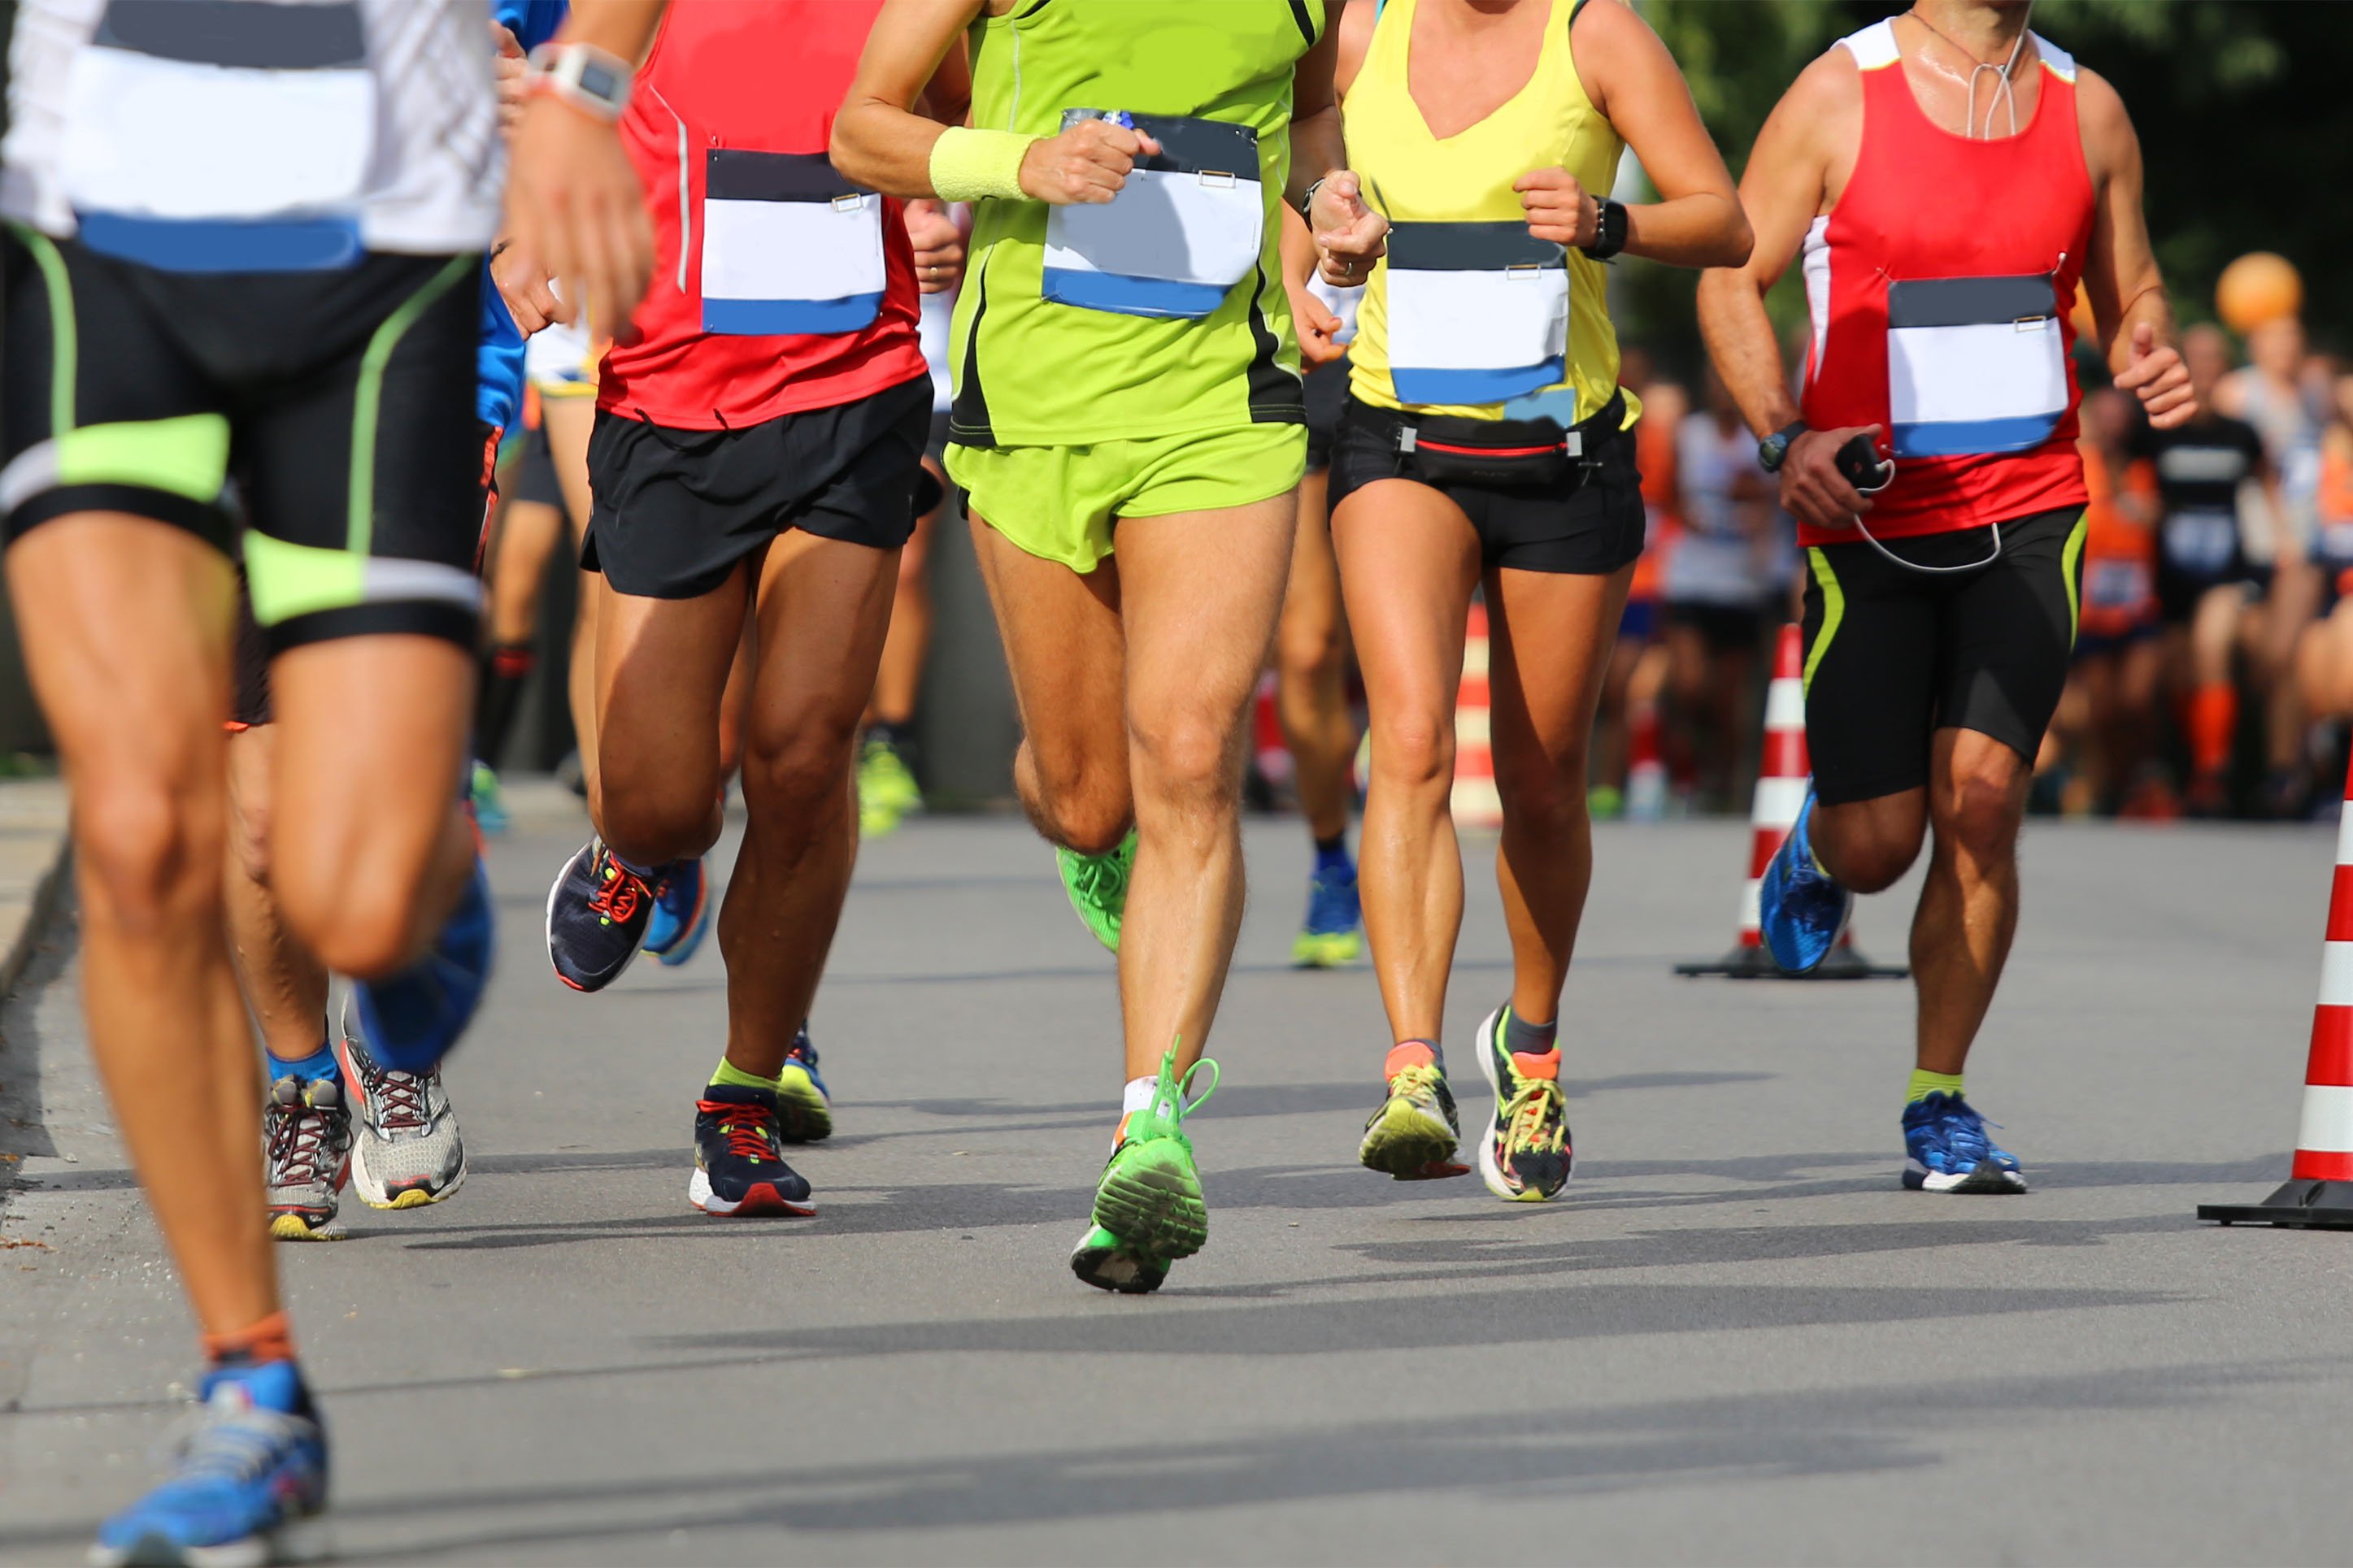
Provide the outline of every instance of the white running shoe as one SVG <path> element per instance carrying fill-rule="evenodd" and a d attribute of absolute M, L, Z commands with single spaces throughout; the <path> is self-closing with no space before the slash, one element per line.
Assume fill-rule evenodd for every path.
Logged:
<path fill-rule="evenodd" d="M 451 1195 L 464 1181 L 468 1169 L 459 1127 L 438 1069 L 421 1074 L 385 1069 L 370 1058 L 354 1027 L 357 1021 L 347 1005 L 338 1053 L 356 1123 L 353 1166 L 353 1184 L 364 1203 L 379 1209 L 404 1209 L 437 1203 Z"/>

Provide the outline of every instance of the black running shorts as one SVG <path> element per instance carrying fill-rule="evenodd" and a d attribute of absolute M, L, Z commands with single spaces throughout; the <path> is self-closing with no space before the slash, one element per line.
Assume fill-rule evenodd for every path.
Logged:
<path fill-rule="evenodd" d="M 51 519 L 88 511 L 129 512 L 201 535 L 243 560 L 269 651 L 357 634 L 425 634 L 474 647 L 480 589 L 473 571 L 483 521 L 483 437 L 474 412 L 481 258 L 371 255 L 346 269 L 259 274 L 181 274 L 153 270 L 13 225 L 0 244 L 0 508 L 8 542 Z"/>
<path fill-rule="evenodd" d="M 1840 805 L 1909 791 L 1927 784 L 1932 734 L 1943 727 L 1979 731 L 2032 761 L 2058 702 L 2067 676 L 2078 611 L 2084 528 L 2081 509 L 2065 509 L 2001 523 L 2002 554 L 1982 569 L 1933 576 L 1896 566 L 1862 540 L 1810 548 L 1804 613 L 1807 736 L 1816 788 L 1823 804 Z M 1986 527 L 1891 542 L 1888 548 L 1921 565 L 1958 565 L 1984 558 L 1992 545 Z"/>
<path fill-rule="evenodd" d="M 932 384 L 927 373 L 898 387 L 844 405 L 789 414 L 738 430 L 680 430 L 599 409 L 588 451 L 594 504 L 581 564 L 604 574 L 614 591 L 633 596 L 676 599 L 698 597 L 720 588 L 736 564 L 791 528 L 877 549 L 898 549 L 913 532 L 922 458 L 931 427 Z"/>
<path fill-rule="evenodd" d="M 1306 371 L 1303 385 L 1308 437 L 1306 468 L 1310 473 L 1329 468 L 1342 416 L 1349 400 L 1350 365 L 1345 358 Z"/>
<path fill-rule="evenodd" d="M 1633 432 L 1599 419 L 1588 421 L 1584 452 L 1594 465 L 1582 483 L 1556 493 L 1452 483 L 1432 486 L 1461 510 L 1477 531 L 1487 567 L 1606 576 L 1635 562 L 1644 546 L 1645 523 Z M 1398 436 L 1410 416 L 1364 403 L 1351 395 L 1342 414 L 1333 450 L 1328 495 L 1333 516 L 1351 493 L 1380 479 L 1403 479 L 1425 483 L 1412 456 L 1399 450 Z"/>

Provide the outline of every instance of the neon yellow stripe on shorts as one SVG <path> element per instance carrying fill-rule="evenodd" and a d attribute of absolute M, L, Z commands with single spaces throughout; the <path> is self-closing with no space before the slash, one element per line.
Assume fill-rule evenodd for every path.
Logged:
<path fill-rule="evenodd" d="M 1809 691 L 1817 668 L 1830 647 L 1842 619 L 1844 606 L 1843 591 L 1820 547 L 1810 547 L 1808 552 L 1816 582 L 1821 591 L 1823 601 L 1823 620 L 1804 664 L 1802 687 Z"/>

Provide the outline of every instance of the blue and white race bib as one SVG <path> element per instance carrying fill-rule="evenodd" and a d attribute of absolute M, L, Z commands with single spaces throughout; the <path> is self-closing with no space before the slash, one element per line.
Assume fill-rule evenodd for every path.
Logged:
<path fill-rule="evenodd" d="M 877 319 L 886 288 L 881 195 L 851 185 L 821 153 L 782 153 L 713 148 L 707 153 L 701 271 L 703 331 L 724 335 L 828 335 L 858 331 Z"/>
<path fill-rule="evenodd" d="M 1140 158 L 1111 203 L 1053 206 L 1048 218 L 1041 293 L 1050 301 L 1108 312 L 1161 318 L 1199 318 L 1214 312 L 1234 285 L 1255 272 L 1261 261 L 1265 216 L 1256 135 L 1249 127 L 1205 120 L 1134 114 L 1132 123 L 1161 142 L 1162 153 Z M 1075 109 L 1065 112 L 1064 124 L 1101 115 Z"/>
<path fill-rule="evenodd" d="M 359 6 L 351 0 L 174 0 L 168 5 L 114 0 L 70 68 L 62 164 L 63 189 L 77 215 L 80 239 L 92 249 L 160 269 L 186 272 L 310 270 L 350 266 L 360 258 L 359 204 L 369 182 L 376 144 L 377 99 Z"/>
<path fill-rule="evenodd" d="M 2187 509 L 2168 513 L 2161 529 L 2162 547 L 2168 563 L 2185 574 L 2200 576 L 2217 576 L 2229 568 L 2240 544 L 2240 521 L 2235 512 L 2227 510 Z"/>
<path fill-rule="evenodd" d="M 1482 405 L 1502 402 L 1564 381 L 1569 305 L 1569 279 L 1564 247 L 1531 237 L 1525 224 L 1511 222 L 1400 222 L 1389 230 L 1387 259 L 1388 347 L 1392 384 L 1398 401 L 1409 405 Z"/>
<path fill-rule="evenodd" d="M 1889 284 L 1887 332 L 1892 445 L 1898 459 L 2013 452 L 2031 448 L 2050 438 L 2068 406 L 2065 353 L 2051 275 L 1898 280 Z"/>

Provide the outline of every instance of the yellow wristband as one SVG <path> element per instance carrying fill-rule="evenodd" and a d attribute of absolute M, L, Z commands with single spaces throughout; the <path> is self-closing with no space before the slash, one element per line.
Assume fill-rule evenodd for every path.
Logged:
<path fill-rule="evenodd" d="M 1019 182 L 1019 168 L 1033 138 L 1018 132 L 952 127 L 944 131 L 935 142 L 929 159 L 929 176 L 935 194 L 945 201 L 973 201 L 987 197 L 1025 199 Z"/>

